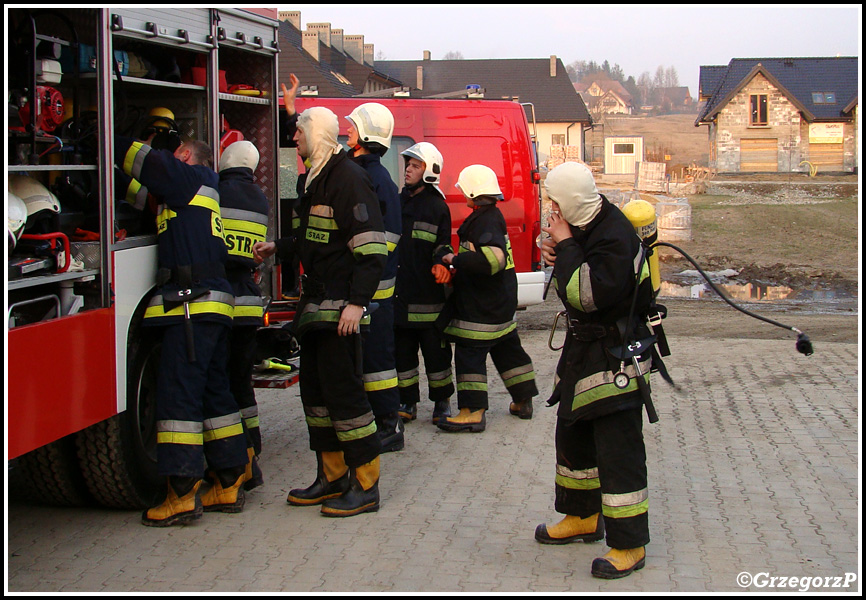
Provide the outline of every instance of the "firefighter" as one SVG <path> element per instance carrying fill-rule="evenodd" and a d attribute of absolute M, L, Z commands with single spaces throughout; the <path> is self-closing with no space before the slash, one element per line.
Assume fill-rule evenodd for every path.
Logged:
<path fill-rule="evenodd" d="M 300 341 L 300 390 L 312 449 L 317 453 L 317 477 L 309 488 L 291 490 L 286 501 L 293 505 L 320 505 L 324 516 L 345 517 L 379 509 L 379 457 L 381 445 L 374 416 L 366 396 L 359 362 L 360 342 L 359 323 L 370 321 L 364 314 L 379 284 L 388 254 L 378 199 L 366 171 L 352 162 L 337 141 L 338 118 L 327 108 L 313 107 L 299 114 L 294 138 L 300 156 L 310 165 L 303 182 L 304 193 L 299 202 L 299 225 L 290 237 L 254 245 L 254 256 L 260 261 L 278 252 L 282 259 L 294 252 L 299 254 L 304 273 L 294 324 Z"/>
<path fill-rule="evenodd" d="M 228 342 L 235 301 L 225 271 L 227 252 L 222 226 L 218 191 L 219 177 L 212 167 L 213 152 L 206 143 L 187 140 L 174 151 L 154 149 L 130 138 L 115 136 L 115 163 L 129 176 L 145 185 L 161 204 L 157 214 L 158 258 L 157 288 L 144 314 L 144 325 L 162 327 L 162 347 L 157 386 L 157 471 L 168 479 L 166 501 L 143 512 L 142 523 L 149 526 L 165 526 L 189 522 L 201 517 L 202 509 L 239 513 L 244 503 L 242 485 L 248 457 L 240 412 L 229 388 L 227 373 Z M 199 496 L 204 457 L 217 474 L 212 487 Z"/>
<path fill-rule="evenodd" d="M 370 328 L 363 334 L 363 354 L 364 386 L 375 417 L 383 452 L 398 451 L 404 448 L 403 424 L 398 413 L 400 402 L 397 371 L 395 363 L 394 319 L 393 297 L 395 288 L 398 262 L 397 247 L 401 237 L 401 214 L 398 190 L 386 168 L 380 162 L 390 147 L 394 124 L 393 114 L 380 103 L 364 103 L 355 108 L 346 118 L 350 123 L 348 134 L 349 155 L 354 162 L 363 167 L 371 179 L 378 198 L 383 220 L 388 256 L 384 272 L 373 300 L 379 305 L 371 315 Z"/>
<path fill-rule="evenodd" d="M 405 421 L 417 419 L 417 404 L 420 399 L 419 376 L 419 348 L 423 355 L 428 384 L 428 398 L 434 402 L 432 422 L 437 424 L 441 418 L 451 416 L 450 398 L 454 391 L 451 344 L 441 337 L 435 327 L 435 322 L 445 302 L 445 284 L 450 282 L 450 274 L 441 257 L 453 252 L 451 245 L 451 217 L 442 192 L 438 186 L 443 166 L 443 157 L 434 145 L 428 142 L 419 142 L 401 153 L 406 162 L 404 179 L 405 185 L 401 193 L 403 231 L 407 232 L 400 242 L 395 307 L 395 340 L 400 399 L 400 416 Z"/>
<path fill-rule="evenodd" d="M 486 358 L 490 355 L 512 399 L 510 412 L 523 418 L 532 418 L 532 397 L 538 394 L 532 361 L 522 347 L 516 327 L 517 283 L 505 221 L 495 202 L 503 199 L 495 172 L 485 165 L 470 165 L 461 171 L 457 184 L 472 211 L 458 230 L 460 247 L 457 256 L 450 252 L 441 259 L 453 269 L 453 291 L 436 323 L 447 339 L 455 342 L 455 361 L 459 415 L 440 419 L 436 426 L 448 432 L 481 432 L 485 430 L 488 405 Z"/>
<path fill-rule="evenodd" d="M 652 299 L 652 285 L 647 264 L 640 261 L 641 244 L 631 223 L 619 209 L 598 193 L 590 170 L 582 164 L 569 162 L 553 169 L 546 178 L 545 187 L 554 210 L 544 231 L 551 235 L 543 247 L 545 262 L 554 265 L 555 286 L 569 318 L 569 331 L 557 369 L 557 382 L 548 405 L 559 403 L 555 436 L 556 456 L 555 510 L 566 517 L 551 527 L 541 523 L 534 534 L 539 543 L 559 544 L 596 541 L 606 537 L 609 552 L 592 562 L 592 575 L 602 578 L 619 578 L 645 566 L 645 545 L 649 542 L 646 458 L 642 432 L 642 400 L 633 366 L 627 366 L 628 386 L 616 385 L 614 376 L 622 367 L 615 348 L 622 348 L 625 341 L 649 338 L 646 326 L 627 323 L 636 296 L 634 316 L 646 311 Z M 651 357 L 648 352 L 637 360 L 648 384 Z M 628 331 L 636 327 L 635 338 Z"/>
<path fill-rule="evenodd" d="M 230 386 L 241 413 L 247 438 L 247 451 L 249 458 L 246 468 L 244 488 L 250 490 L 264 482 L 258 463 L 262 448 L 258 409 L 252 382 L 252 372 L 255 359 L 257 329 L 262 326 L 265 308 L 260 288 L 254 280 L 256 265 L 252 250 L 254 244 L 266 240 L 269 217 L 269 204 L 266 196 L 254 180 L 254 173 L 259 161 L 259 151 L 250 141 L 239 141 L 230 145 L 223 151 L 218 164 L 220 179 L 219 189 L 222 220 L 228 252 L 226 271 L 235 296 L 235 308 L 230 340 L 229 371 Z"/>

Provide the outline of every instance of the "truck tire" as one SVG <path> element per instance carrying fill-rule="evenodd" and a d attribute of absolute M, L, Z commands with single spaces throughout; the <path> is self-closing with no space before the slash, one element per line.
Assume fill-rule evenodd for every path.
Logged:
<path fill-rule="evenodd" d="M 70 435 L 31 451 L 11 461 L 8 472 L 9 494 L 12 499 L 56 506 L 83 506 L 94 503 L 76 459 L 75 446 L 75 435 Z"/>
<path fill-rule="evenodd" d="M 123 509 L 142 509 L 155 505 L 165 490 L 165 480 L 157 475 L 156 448 L 156 379 L 162 345 L 150 329 L 131 326 L 128 360 L 128 373 L 127 409 L 111 418 L 87 428 L 77 435 L 79 461 L 90 493 L 104 506 Z M 134 318 L 133 326 L 139 322 Z"/>

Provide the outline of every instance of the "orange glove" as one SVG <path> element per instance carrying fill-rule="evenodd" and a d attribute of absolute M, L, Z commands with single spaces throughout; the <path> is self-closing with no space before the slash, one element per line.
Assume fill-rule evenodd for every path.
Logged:
<path fill-rule="evenodd" d="M 445 265 L 437 264 L 432 267 L 431 271 L 437 284 L 446 284 L 450 283 L 452 276 L 450 271 Z"/>

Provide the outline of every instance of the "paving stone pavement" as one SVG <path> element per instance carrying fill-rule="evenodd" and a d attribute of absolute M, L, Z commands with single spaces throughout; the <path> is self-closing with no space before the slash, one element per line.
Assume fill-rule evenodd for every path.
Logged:
<path fill-rule="evenodd" d="M 86 508 L 66 509 L 10 504 L 7 515 L 7 592 L 418 592 L 467 593 L 790 592 L 798 590 L 859 593 L 859 362 L 856 344 L 816 343 L 816 353 L 809 358 L 794 352 L 794 341 L 682 338 L 670 340 L 674 353 L 666 362 L 680 389 L 674 390 L 654 374 L 655 404 L 661 420 L 644 428 L 648 454 L 651 540 L 645 568 L 621 580 L 605 581 L 590 577 L 591 561 L 606 551 L 604 543 L 549 546 L 534 542 L 535 525 L 560 520 L 553 508 L 555 410 L 536 399 L 535 418 L 525 422 L 509 415 L 507 394 L 490 363 L 491 408 L 485 433 L 448 434 L 429 423 L 433 403 L 421 403 L 418 420 L 408 424 L 406 449 L 381 456 L 381 511 L 344 519 L 322 518 L 317 507 L 291 507 L 284 501 L 290 487 L 307 487 L 317 468 L 309 446 L 297 389 L 258 392 L 265 451 L 260 461 L 267 484 L 249 493 L 245 510 L 237 515 L 209 513 L 192 525 L 165 529 L 142 527 L 139 512 Z M 558 355 L 547 348 L 547 331 L 520 331 L 523 342 L 533 359 L 542 393 L 549 393 Z"/>

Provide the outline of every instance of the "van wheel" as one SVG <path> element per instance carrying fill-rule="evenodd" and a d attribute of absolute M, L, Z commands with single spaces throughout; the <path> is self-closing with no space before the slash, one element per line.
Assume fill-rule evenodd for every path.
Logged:
<path fill-rule="evenodd" d="M 109 507 L 131 509 L 143 509 L 154 505 L 164 493 L 164 479 L 157 475 L 156 448 L 156 386 L 161 344 L 147 329 L 131 328 L 137 335 L 130 335 L 129 355 L 127 409 L 111 418 L 88 428 L 78 434 L 78 455 L 89 490 L 100 503 Z"/>
<path fill-rule="evenodd" d="M 9 462 L 8 475 L 10 498 L 25 501 L 57 506 L 84 506 L 93 502 L 76 459 L 75 446 L 75 435 L 70 435 L 31 451 Z"/>

